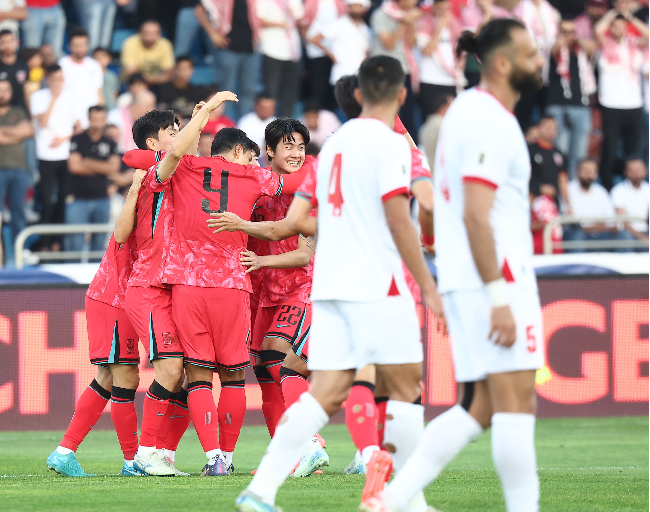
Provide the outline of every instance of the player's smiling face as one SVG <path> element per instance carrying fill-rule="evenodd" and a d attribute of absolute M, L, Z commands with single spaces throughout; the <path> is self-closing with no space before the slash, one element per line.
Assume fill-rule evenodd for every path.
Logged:
<path fill-rule="evenodd" d="M 290 174 L 300 169 L 304 163 L 305 157 L 305 144 L 303 136 L 295 131 L 292 135 L 293 140 L 283 140 L 277 146 L 274 152 L 268 148 L 269 155 L 273 160 L 273 170 L 281 174 Z"/>

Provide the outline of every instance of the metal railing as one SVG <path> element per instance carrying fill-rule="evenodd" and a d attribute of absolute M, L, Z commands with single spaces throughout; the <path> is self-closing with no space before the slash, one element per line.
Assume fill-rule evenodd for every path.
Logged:
<path fill-rule="evenodd" d="M 598 217 L 560 216 L 545 225 L 543 233 L 543 250 L 544 254 L 552 254 L 554 249 L 577 249 L 581 250 L 596 249 L 618 249 L 641 248 L 648 248 L 648 241 L 640 240 L 596 240 L 574 241 L 563 241 L 553 242 L 552 237 L 552 232 L 557 226 L 567 224 L 579 224 L 583 222 L 587 222 L 591 224 L 602 223 L 613 224 L 627 222 L 641 222 L 646 223 L 648 219 L 640 217 L 625 215 L 618 215 L 620 216 Z"/>
<path fill-rule="evenodd" d="M 27 238 L 35 234 L 42 235 L 88 234 L 101 233 L 111 233 L 114 229 L 114 224 L 41 224 L 28 227 L 22 230 L 18 235 L 15 242 L 15 265 L 18 270 L 24 267 L 24 258 L 23 251 Z M 75 259 L 79 259 L 86 264 L 89 259 L 100 259 L 104 256 L 104 251 L 92 251 L 85 249 L 81 251 L 61 251 L 57 252 L 43 251 L 32 253 L 42 261 Z"/>

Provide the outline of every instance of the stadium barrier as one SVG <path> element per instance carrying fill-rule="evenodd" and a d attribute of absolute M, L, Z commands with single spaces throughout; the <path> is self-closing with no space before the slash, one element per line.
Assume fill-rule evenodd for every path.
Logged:
<path fill-rule="evenodd" d="M 44 235 L 42 234 L 54 235 L 75 234 L 112 233 L 115 227 L 113 224 L 38 224 L 23 229 L 18 235 L 15 242 L 15 265 L 18 270 L 23 269 L 25 264 L 23 252 L 27 239 L 33 235 Z M 92 259 L 100 260 L 103 256 L 105 251 L 92 251 L 85 249 L 81 251 L 68 251 L 50 252 L 42 251 L 33 253 L 40 261 L 51 260 L 62 260 L 79 259 L 85 263 Z"/>
<path fill-rule="evenodd" d="M 648 270 L 637 274 L 545 275 L 538 269 L 540 295 L 543 308 L 546 364 L 537 374 L 539 416 L 544 417 L 648 415 Z M 70 420 L 77 399 L 96 374 L 96 368 L 89 364 L 84 299 L 87 284 L 63 283 L 42 285 L 11 284 L 0 287 L 0 430 L 52 430 L 65 428 Z M 449 340 L 437 331 L 431 313 L 420 305 L 418 309 L 425 347 L 424 401 L 427 419 L 435 416 L 455 403 L 456 393 Z M 248 370 L 246 375 L 247 423 L 262 423 L 261 394 L 252 371 Z M 600 272 L 620 260 L 626 267 L 637 268 L 632 263 L 637 255 L 604 255 L 589 255 L 601 259 L 601 266 L 582 266 Z M 145 392 L 154 378 L 153 367 L 143 359 L 140 366 L 141 375 L 137 403 L 141 409 Z M 112 428 L 109 414 L 105 414 L 95 428 Z M 565 257 L 557 256 L 552 258 L 559 264 Z M 219 395 L 219 386 L 215 385 L 215 397 Z M 566 268 L 576 269 L 573 263 Z"/>
<path fill-rule="evenodd" d="M 640 240 L 597 240 L 575 241 L 561 241 L 553 242 L 552 238 L 553 232 L 559 225 L 587 223 L 608 223 L 612 224 L 630 222 L 642 222 L 647 223 L 648 219 L 640 217 L 632 216 L 617 215 L 608 217 L 598 217 L 560 216 L 546 224 L 543 231 L 543 250 L 544 254 L 552 254 L 554 249 L 573 250 L 584 251 L 588 250 L 619 249 L 628 249 L 643 248 L 648 249 L 648 241 Z"/>

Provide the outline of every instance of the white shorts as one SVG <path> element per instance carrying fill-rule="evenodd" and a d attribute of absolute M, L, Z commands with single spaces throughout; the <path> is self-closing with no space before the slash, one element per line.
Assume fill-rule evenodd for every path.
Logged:
<path fill-rule="evenodd" d="M 390 365 L 423 362 L 423 353 L 419 323 L 412 297 L 391 296 L 380 300 L 371 302 L 356 302 L 329 300 L 313 301 L 311 329 L 310 333 L 308 369 L 313 370 L 336 370 L 359 369 L 369 364 Z"/>
<path fill-rule="evenodd" d="M 535 370 L 541 367 L 544 361 L 544 344 L 541 309 L 538 292 L 512 284 L 507 284 L 510 306 L 516 323 L 517 335 L 515 343 L 509 348 L 498 345 L 489 340 L 491 309 L 488 296 L 483 290 L 461 291 L 450 292 L 443 295 L 444 308 L 451 339 L 456 382 L 470 382 L 484 380 L 488 374 L 505 373 L 526 370 Z"/>

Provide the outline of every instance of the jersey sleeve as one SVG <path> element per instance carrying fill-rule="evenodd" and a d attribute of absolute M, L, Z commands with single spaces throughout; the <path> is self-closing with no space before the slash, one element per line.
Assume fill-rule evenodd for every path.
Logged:
<path fill-rule="evenodd" d="M 318 208 L 318 202 L 316 196 L 316 167 L 311 167 L 310 172 L 308 172 L 302 183 L 296 192 L 294 197 L 299 197 L 303 199 L 308 201 L 314 208 Z"/>
<path fill-rule="evenodd" d="M 278 196 L 283 193 L 283 176 L 269 170 L 260 168 L 255 170 L 255 175 L 257 178 L 260 188 L 260 195 L 265 196 Z"/>
<path fill-rule="evenodd" d="M 399 139 L 399 144 L 395 144 L 392 136 L 390 140 L 385 140 L 386 147 L 394 147 L 394 151 L 389 151 L 382 155 L 381 154 L 378 174 L 379 186 L 379 191 L 382 201 L 385 202 L 398 195 L 408 195 L 410 179 L 411 159 L 411 154 L 409 146 L 405 139 Z"/>
<path fill-rule="evenodd" d="M 401 135 L 403 135 L 407 134 L 407 131 L 401 120 L 397 115 L 395 119 L 394 130 L 395 132 Z"/>
<path fill-rule="evenodd" d="M 162 152 L 157 152 L 146 150 L 135 149 L 126 152 L 122 159 L 125 165 L 134 169 L 148 169 L 157 164 L 164 156 Z"/>
<path fill-rule="evenodd" d="M 432 181 L 431 173 L 429 168 L 422 153 L 417 149 L 411 148 L 411 170 L 410 189 L 418 182 L 424 180 Z"/>
<path fill-rule="evenodd" d="M 507 162 L 510 149 L 507 145 L 507 140 L 502 137 L 499 131 L 485 125 L 472 127 L 480 132 L 472 137 L 468 136 L 465 140 L 472 142 L 464 145 L 461 151 L 460 160 L 460 172 L 463 182 L 477 183 L 482 184 L 496 190 L 505 180 L 507 176 Z"/>

